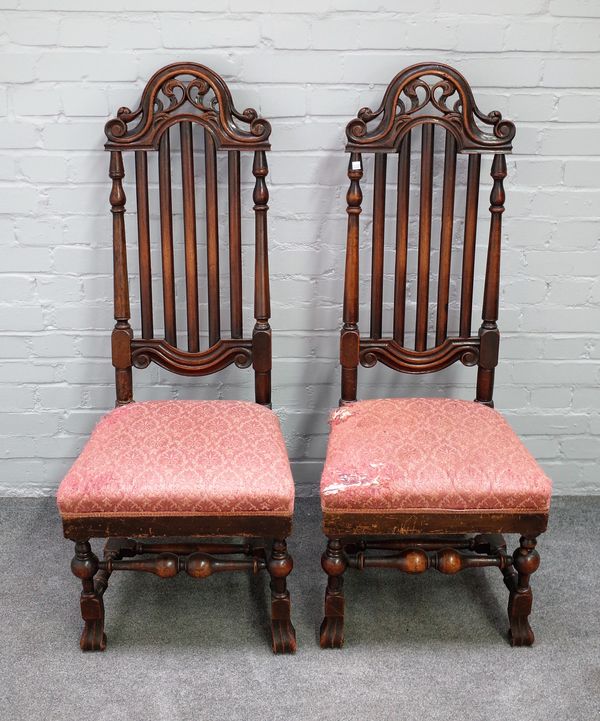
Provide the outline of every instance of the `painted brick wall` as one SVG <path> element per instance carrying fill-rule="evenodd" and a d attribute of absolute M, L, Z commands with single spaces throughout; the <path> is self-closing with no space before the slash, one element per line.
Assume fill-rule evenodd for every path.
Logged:
<path fill-rule="evenodd" d="M 386 84 L 401 67 L 422 60 L 447 61 L 465 73 L 483 110 L 497 109 L 518 123 L 518 133 L 509 169 L 501 309 L 502 359 L 497 375 L 497 404 L 553 478 L 557 493 L 600 492 L 600 183 L 600 3 L 595 0 L 505 0 L 497 4 L 470 0 L 304 0 L 300 3 L 287 0 L 106 0 L 101 4 L 87 0 L 0 0 L 0 493 L 32 495 L 52 493 L 100 415 L 113 405 L 112 371 L 108 358 L 112 311 L 107 159 L 102 149 L 104 121 L 122 105 L 135 106 L 144 83 L 155 69 L 174 60 L 195 60 L 213 67 L 229 81 L 239 108 L 252 105 L 273 122 L 270 224 L 274 343 L 274 407 L 279 411 L 302 495 L 315 491 L 327 441 L 327 410 L 337 404 L 339 373 L 336 361 L 345 224 L 346 158 L 342 152 L 345 122 L 363 105 L 375 106 Z M 176 380 L 154 369 L 137 375 L 137 397 L 251 397 L 250 375 L 232 369 L 213 381 Z M 385 368 L 362 372 L 364 394 L 443 394 L 472 398 L 473 371 L 453 366 L 439 378 L 394 378 Z M 487 186 L 482 191 L 482 222 L 487 210 Z"/>

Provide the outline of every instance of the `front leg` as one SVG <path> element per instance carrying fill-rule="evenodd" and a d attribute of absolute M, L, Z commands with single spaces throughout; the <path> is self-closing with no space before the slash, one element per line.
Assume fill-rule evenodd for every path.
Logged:
<path fill-rule="evenodd" d="M 291 610 L 290 595 L 287 589 L 286 579 L 293 567 L 293 561 L 287 550 L 286 540 L 274 540 L 271 556 L 268 562 L 268 569 L 271 579 L 270 585 L 271 591 L 271 620 L 272 648 L 274 653 L 294 653 L 296 649 L 296 633 L 291 621 Z"/>
<path fill-rule="evenodd" d="M 92 552 L 90 544 L 88 540 L 85 541 L 77 541 L 75 545 L 75 555 L 71 563 L 71 568 L 74 575 L 81 579 L 83 588 L 80 599 L 81 614 L 84 621 L 84 627 L 80 641 L 80 646 L 83 651 L 103 651 L 106 646 L 106 636 L 104 632 L 104 606 L 102 596 L 96 592 L 94 584 L 94 577 L 98 569 L 99 562 L 97 556 Z"/>
<path fill-rule="evenodd" d="M 322 557 L 322 568 L 328 576 L 328 580 L 325 598 L 324 618 L 320 628 L 320 648 L 341 648 L 344 641 L 344 610 L 343 577 L 347 564 L 341 541 L 337 539 L 329 539 L 325 553 Z"/>
<path fill-rule="evenodd" d="M 528 618 L 531 612 L 533 596 L 529 581 L 531 575 L 538 569 L 540 561 L 539 554 L 535 549 L 536 545 L 536 538 L 523 536 L 520 539 L 520 545 L 513 555 L 513 563 L 517 576 L 510 591 L 508 610 L 510 624 L 509 637 L 512 646 L 531 646 L 534 641 L 534 634 L 529 624 Z"/>

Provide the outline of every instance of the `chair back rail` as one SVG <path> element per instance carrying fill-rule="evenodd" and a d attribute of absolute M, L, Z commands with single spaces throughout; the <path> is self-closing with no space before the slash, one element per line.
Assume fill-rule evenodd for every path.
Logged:
<path fill-rule="evenodd" d="M 501 218 L 504 206 L 505 153 L 510 152 L 515 126 L 495 111 L 485 115 L 476 106 L 470 86 L 462 75 L 447 65 L 424 63 L 403 70 L 391 82 L 377 111 L 364 107 L 346 128 L 349 153 L 347 207 L 348 221 L 343 322 L 341 335 L 342 403 L 357 400 L 358 364 L 369 368 L 379 362 L 404 373 L 431 373 L 460 360 L 464 365 L 478 365 L 476 401 L 492 406 L 494 370 L 498 360 L 499 333 L 497 329 L 501 235 Z M 363 153 L 374 153 L 370 294 L 370 335 L 362 336 L 359 331 L 359 223 L 362 201 Z M 491 214 L 481 327 L 473 336 L 472 323 L 481 160 L 483 154 L 493 154 L 490 206 Z M 386 232 L 386 198 L 389 154 L 397 154 L 393 302 L 391 326 L 388 334 L 383 327 Z M 407 322 L 411 276 L 409 269 L 412 243 L 416 254 L 414 340 L 410 348 L 406 337 L 413 324 Z M 459 289 L 452 285 L 453 248 L 456 244 L 457 216 L 464 223 Z M 457 155 L 468 154 L 464 208 L 456 210 L 458 177 Z M 417 236 L 411 239 L 411 167 L 418 171 Z M 457 332 L 449 331 L 449 311 L 455 294 L 458 309 Z M 441 208 L 438 214 L 435 187 L 439 177 Z M 443 142 L 443 154 L 436 154 L 436 137 Z M 439 238 L 432 239 L 439 220 Z M 441 160 L 441 173 L 436 173 L 436 161 Z M 439 253 L 437 263 L 433 263 L 434 251 Z M 436 279 L 437 292 L 431 292 Z"/>
<path fill-rule="evenodd" d="M 152 361 L 174 373 L 193 376 L 209 375 L 233 363 L 242 368 L 253 366 L 255 373 L 255 396 L 258 403 L 270 404 L 271 343 L 267 228 L 268 192 L 266 183 L 270 125 L 252 109 L 237 111 L 226 83 L 214 71 L 195 63 L 175 63 L 159 70 L 145 86 L 139 107 L 133 111 L 123 107 L 106 125 L 106 149 L 110 152 L 111 204 L 113 223 L 115 325 L 112 336 L 113 362 L 116 373 L 117 405 L 133 401 L 132 367 L 146 368 Z M 254 327 L 251 336 L 243 334 L 241 152 L 253 151 L 255 236 Z M 140 295 L 141 335 L 136 338 L 130 324 L 130 298 L 124 216 L 125 205 L 123 152 L 132 151 L 135 159 L 135 186 Z M 157 337 L 151 244 L 151 186 L 149 178 L 149 155 L 157 156 L 160 269 L 164 337 Z M 227 154 L 225 213 L 227 225 L 230 330 L 223 335 L 222 325 L 219 220 L 219 151 Z M 181 170 L 182 233 L 174 222 L 175 161 L 178 154 Z M 203 176 L 205 192 L 205 228 L 200 230 L 197 189 L 199 175 Z M 177 300 L 185 307 L 185 345 L 178 347 Z M 206 290 L 208 348 L 201 348 L 202 326 L 199 310 Z M 206 241 L 206 289 L 199 284 L 200 240 Z M 184 298 L 177 298 L 177 257 L 183 257 Z M 203 165 L 194 161 L 203 152 Z"/>

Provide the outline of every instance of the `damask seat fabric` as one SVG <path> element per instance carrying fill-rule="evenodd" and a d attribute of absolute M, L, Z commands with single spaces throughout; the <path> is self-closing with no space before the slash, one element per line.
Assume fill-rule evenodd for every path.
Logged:
<path fill-rule="evenodd" d="M 508 424 L 497 411 L 475 402 L 447 399 L 414 398 L 367 400 L 348 405 L 333 412 L 326 462 L 321 481 L 321 499 L 324 512 L 480 512 L 547 512 L 550 504 L 551 482 Z"/>
<path fill-rule="evenodd" d="M 294 487 L 285 446 L 277 416 L 269 409 L 255 403 L 239 401 L 177 401 L 135 402 L 115 409 L 101 419 L 79 457 L 61 484 L 56 498 L 62 517 L 102 516 L 265 515 L 289 516 L 293 513 Z"/>

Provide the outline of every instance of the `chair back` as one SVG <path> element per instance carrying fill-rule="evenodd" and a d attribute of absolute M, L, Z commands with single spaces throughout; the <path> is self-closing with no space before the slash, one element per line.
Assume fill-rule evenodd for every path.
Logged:
<path fill-rule="evenodd" d="M 405 373 L 427 373 L 440 370 L 459 360 L 466 365 L 478 365 L 476 401 L 492 406 L 494 372 L 498 358 L 499 333 L 497 326 L 500 270 L 501 218 L 504 208 L 505 153 L 510 152 L 516 128 L 496 111 L 484 115 L 476 106 L 470 86 L 462 75 L 447 65 L 426 63 L 407 68 L 396 76 L 389 85 L 378 110 L 362 109 L 346 127 L 350 185 L 347 195 L 348 228 L 345 273 L 343 324 L 341 336 L 342 402 L 356 401 L 358 364 L 369 368 L 379 362 Z M 370 294 L 370 330 L 368 336 L 359 333 L 359 219 L 362 209 L 363 154 L 374 153 Z M 475 336 L 472 329 L 476 242 L 481 155 L 492 154 L 489 238 L 487 252 L 481 327 Z M 395 236 L 392 240 L 393 269 L 384 269 L 386 242 L 386 203 L 395 205 Z M 463 225 L 459 281 L 451 285 L 453 246 L 458 244 L 457 217 Z M 383 329 L 384 278 L 393 276 L 390 328 Z M 465 155 L 465 205 L 457 209 L 457 159 Z M 439 242 L 432 243 L 432 228 L 439 224 Z M 396 173 L 388 173 L 388 156 L 394 157 Z M 449 323 L 449 310 L 457 308 L 453 327 Z M 436 152 L 436 135 L 440 141 L 440 153 Z M 433 193 L 438 179 L 439 193 Z"/>
<path fill-rule="evenodd" d="M 156 72 L 145 87 L 139 107 L 133 111 L 123 107 L 105 126 L 112 184 L 110 199 L 113 221 L 115 327 L 112 336 L 113 364 L 116 370 L 117 405 L 133 401 L 132 367 L 145 368 L 152 362 L 180 375 L 201 376 L 213 373 L 233 363 L 244 369 L 252 365 L 255 373 L 255 394 L 257 403 L 270 404 L 271 341 L 267 235 L 268 190 L 265 183 L 271 126 L 251 108 L 238 112 L 224 79 L 208 68 L 195 63 L 175 63 Z M 243 332 L 241 152 L 253 151 L 255 260 L 254 275 L 254 328 L 251 335 Z M 134 152 L 140 297 L 141 333 L 136 337 L 130 325 L 130 298 L 124 216 L 126 199 L 123 186 L 125 150 Z M 229 328 L 223 333 L 221 280 L 227 273 L 220 266 L 219 225 L 227 227 L 229 303 Z M 151 241 L 152 218 L 159 216 L 160 272 L 154 274 Z M 206 288 L 199 287 L 199 246 L 202 239 L 206 248 Z M 226 179 L 220 183 L 218 153 L 227 153 Z M 219 188 L 226 184 L 226 212 L 219 212 Z M 157 166 L 158 199 L 154 202 L 151 163 Z M 158 304 L 153 296 L 153 276 L 157 275 L 162 291 Z M 177 311 L 185 317 L 185 331 L 178 333 Z M 201 307 L 206 303 L 207 328 L 201 329 Z M 184 288 L 177 289 L 178 268 L 185 279 Z M 199 197 L 198 186 L 204 181 L 204 197 Z M 173 185 L 172 172 L 177 169 L 177 183 Z M 204 215 L 204 230 L 197 225 Z M 181 200 L 174 213 L 174 202 Z"/>

